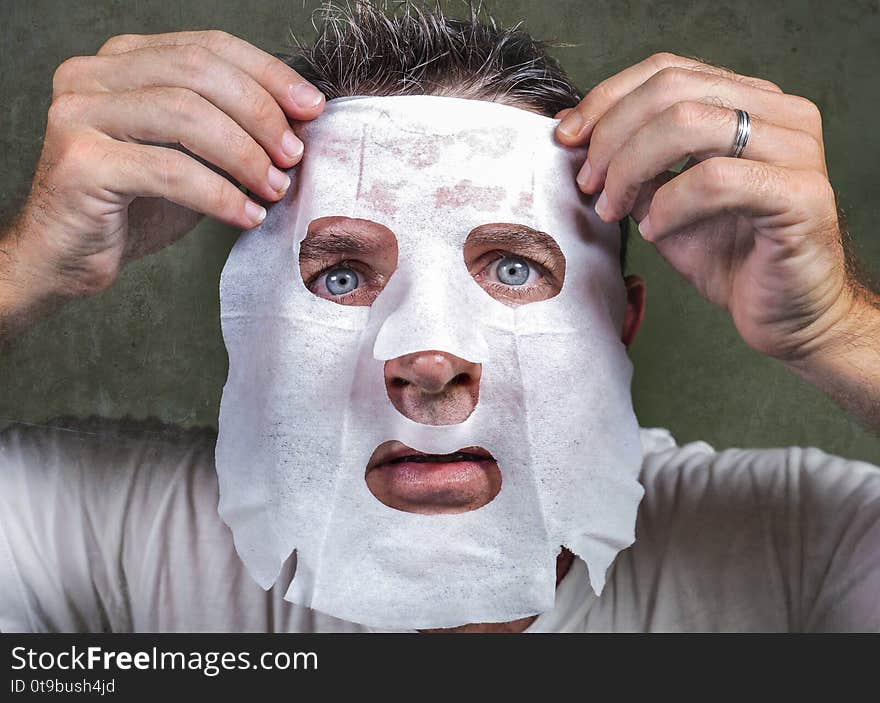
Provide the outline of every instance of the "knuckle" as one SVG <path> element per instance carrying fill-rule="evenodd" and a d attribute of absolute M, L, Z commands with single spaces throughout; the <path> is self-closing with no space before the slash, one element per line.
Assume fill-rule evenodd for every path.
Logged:
<path fill-rule="evenodd" d="M 197 44 L 187 44 L 179 47 L 179 59 L 184 70 L 195 73 L 202 73 L 207 67 L 210 59 L 209 56 L 211 52 L 207 49 Z"/>
<path fill-rule="evenodd" d="M 205 184 L 205 193 L 206 205 L 213 213 L 227 213 L 233 211 L 235 197 L 232 192 L 238 193 L 237 189 L 233 188 L 226 180 L 219 176 L 213 175 Z"/>
<path fill-rule="evenodd" d="M 590 90 L 588 94 L 574 109 L 584 115 L 589 112 L 590 106 L 599 105 L 609 105 L 614 104 L 619 98 L 608 79 L 597 84 Z"/>
<path fill-rule="evenodd" d="M 818 217 L 823 223 L 821 228 L 825 229 L 825 222 L 832 226 L 837 220 L 837 200 L 833 187 L 827 177 L 817 172 L 799 171 L 787 178 L 785 183 L 779 184 L 788 206 L 801 213 L 806 221 L 816 222 Z"/>
<path fill-rule="evenodd" d="M 222 49 L 228 46 L 233 40 L 233 36 L 227 32 L 222 30 L 212 29 L 200 32 L 204 45 L 211 49 Z"/>
<path fill-rule="evenodd" d="M 768 166 L 762 162 L 752 162 L 751 167 L 746 170 L 742 176 L 743 180 L 750 185 L 752 190 L 756 193 L 764 195 L 774 195 L 778 197 L 786 192 L 788 188 L 788 182 L 785 174 L 774 168 Z"/>
<path fill-rule="evenodd" d="M 674 125 L 683 130 L 689 130 L 694 128 L 703 124 L 707 116 L 707 110 L 708 106 L 694 101 L 681 101 L 673 105 L 666 110 L 668 118 Z"/>
<path fill-rule="evenodd" d="M 836 197 L 833 187 L 827 177 L 822 174 L 815 172 L 809 172 L 804 175 L 803 186 L 807 196 L 811 200 L 815 200 L 819 202 L 830 202 L 835 203 Z"/>
<path fill-rule="evenodd" d="M 95 140 L 81 134 L 76 134 L 65 140 L 60 145 L 60 154 L 61 159 L 69 164 L 87 164 L 95 160 L 98 155 L 98 145 Z"/>
<path fill-rule="evenodd" d="M 124 52 L 132 50 L 137 47 L 138 35 L 132 34 L 123 34 L 113 36 L 103 43 L 97 53 L 99 55 L 124 53 Z"/>
<path fill-rule="evenodd" d="M 716 157 L 708 159 L 699 164 L 701 188 L 708 196 L 718 196 L 728 191 L 732 178 L 731 168 L 727 161 Z"/>
<path fill-rule="evenodd" d="M 56 69 L 53 75 L 53 95 L 58 95 L 71 90 L 81 76 L 85 73 L 87 64 L 89 63 L 89 57 L 81 56 L 75 56 L 65 60 Z"/>
<path fill-rule="evenodd" d="M 653 76 L 650 81 L 659 92 L 668 92 L 674 90 L 694 72 L 678 66 L 671 66 L 662 69 Z"/>
<path fill-rule="evenodd" d="M 96 180 L 101 172 L 101 167 L 105 160 L 105 156 L 102 152 L 102 147 L 97 140 L 78 132 L 61 139 L 52 155 L 53 168 L 60 179 L 76 183 L 86 179 Z"/>
<path fill-rule="evenodd" d="M 266 85 L 288 83 L 292 80 L 301 80 L 300 76 L 278 58 L 270 57 L 265 62 L 256 74 L 261 84 Z"/>
<path fill-rule="evenodd" d="M 179 87 L 167 87 L 161 89 L 161 98 L 168 103 L 170 112 L 174 115 L 177 120 L 188 123 L 194 120 L 198 114 L 202 112 L 202 99 L 194 92 L 188 89 Z"/>
<path fill-rule="evenodd" d="M 273 124 L 280 121 L 281 117 L 280 109 L 275 101 L 268 97 L 262 96 L 253 103 L 253 117 L 260 125 L 269 124 Z"/>
<path fill-rule="evenodd" d="M 648 62 L 654 66 L 657 71 L 658 71 L 675 66 L 680 63 L 680 58 L 672 52 L 658 52 L 650 56 Z"/>
<path fill-rule="evenodd" d="M 260 154 L 260 150 L 249 136 L 241 130 L 227 130 L 221 139 L 226 152 L 234 163 L 242 163 L 251 167 L 257 172 L 261 167 L 263 176 L 270 165 L 268 158 Z"/>
<path fill-rule="evenodd" d="M 47 124 L 47 130 L 52 130 L 69 125 L 71 121 L 80 111 L 85 100 L 84 96 L 71 92 L 68 92 L 60 94 L 53 98 L 48 111 Z"/>
<path fill-rule="evenodd" d="M 824 153 L 821 141 L 813 134 L 806 132 L 801 132 L 799 136 L 801 141 L 798 150 L 806 159 L 810 164 L 821 164 L 825 161 L 823 157 Z"/>
<path fill-rule="evenodd" d="M 796 96 L 796 105 L 802 119 L 812 132 L 817 133 L 821 133 L 822 125 L 822 118 L 820 109 L 814 102 L 802 97 Z"/>

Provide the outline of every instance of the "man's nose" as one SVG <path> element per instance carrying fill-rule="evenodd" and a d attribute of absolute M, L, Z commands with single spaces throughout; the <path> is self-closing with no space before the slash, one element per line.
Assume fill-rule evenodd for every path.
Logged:
<path fill-rule="evenodd" d="M 478 403 L 481 366 L 445 352 L 425 351 L 410 354 L 387 361 L 384 368 L 386 389 L 390 400 L 397 410 L 413 421 L 430 425 L 449 425 L 463 422 L 472 412 Z"/>

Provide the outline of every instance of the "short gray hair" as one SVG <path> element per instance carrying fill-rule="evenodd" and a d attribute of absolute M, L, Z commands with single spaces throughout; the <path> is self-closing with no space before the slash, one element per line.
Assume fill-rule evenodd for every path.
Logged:
<path fill-rule="evenodd" d="M 358 0 L 344 6 L 326 2 L 315 14 L 321 21 L 314 42 L 306 45 L 297 41 L 297 50 L 290 60 L 292 67 L 324 93 L 328 99 L 353 95 L 401 95 L 412 94 L 449 95 L 528 106 L 548 116 L 577 104 L 582 96 L 559 64 L 547 51 L 551 44 L 535 40 L 518 25 L 506 28 L 480 6 L 467 2 L 468 17 L 461 19 L 448 16 L 440 4 L 430 8 L 419 2 L 395 3 L 391 10 L 363 0 Z"/>
<path fill-rule="evenodd" d="M 431 6 L 411 0 L 381 6 L 366 0 L 354 0 L 343 5 L 327 1 L 315 14 L 315 40 L 305 44 L 294 36 L 294 53 L 279 56 L 330 99 L 356 95 L 445 95 L 498 102 L 531 109 L 552 118 L 561 110 L 576 106 L 583 96 L 561 66 L 548 52 L 555 44 L 534 39 L 518 24 L 507 28 L 483 8 L 482 3 L 466 2 L 467 16 L 463 18 L 450 17 L 439 2 Z M 625 264 L 627 237 L 626 221 L 621 221 L 621 269 Z"/>

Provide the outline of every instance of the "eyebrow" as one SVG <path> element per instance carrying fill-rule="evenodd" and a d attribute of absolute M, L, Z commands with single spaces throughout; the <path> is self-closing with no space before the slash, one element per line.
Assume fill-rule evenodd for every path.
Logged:
<path fill-rule="evenodd" d="M 467 239 L 467 246 L 515 248 L 520 254 L 529 254 L 561 256 L 562 252 L 558 245 L 550 235 L 523 225 L 497 223 L 499 224 L 483 225 L 473 230 Z"/>
<path fill-rule="evenodd" d="M 353 234 L 340 227 L 328 227 L 317 230 L 310 230 L 306 238 L 300 244 L 300 258 L 312 261 L 322 261 L 338 255 L 350 255 L 367 254 L 376 250 L 379 243 L 371 240 L 372 238 Z"/>
<path fill-rule="evenodd" d="M 547 234 L 523 225 L 504 223 L 480 225 L 472 231 L 465 242 L 467 247 L 493 247 L 514 249 L 519 253 L 537 258 L 560 257 L 562 253 L 557 243 Z M 376 251 L 383 244 L 372 237 L 347 231 L 343 226 L 337 225 L 310 230 L 300 246 L 300 259 L 315 262 L 321 262 L 340 255 L 347 256 L 365 255 Z"/>

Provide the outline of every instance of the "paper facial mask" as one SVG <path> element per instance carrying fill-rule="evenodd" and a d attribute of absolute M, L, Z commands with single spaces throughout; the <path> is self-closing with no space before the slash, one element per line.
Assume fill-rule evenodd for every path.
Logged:
<path fill-rule="evenodd" d="M 554 605 L 556 559 L 562 544 L 583 559 L 597 594 L 616 553 L 633 543 L 636 511 L 643 492 L 638 480 L 642 454 L 629 389 L 631 366 L 619 337 L 626 296 L 619 267 L 619 229 L 600 221 L 576 188 L 574 176 L 585 154 L 560 147 L 552 138 L 556 121 L 508 105 L 443 97 L 407 96 L 331 100 L 322 116 L 302 128 L 306 153 L 287 198 L 273 207 L 261 227 L 243 234 L 229 256 L 220 284 L 222 329 L 229 356 L 229 376 L 222 395 L 216 458 L 220 487 L 220 512 L 251 575 L 264 589 L 274 585 L 283 563 L 296 551 L 296 572 L 284 598 L 340 618 L 381 628 L 431 628 L 513 620 L 548 610 Z M 376 447 L 391 439 L 432 455 L 478 446 L 490 451 L 503 476 L 501 491 L 488 504 L 467 513 L 433 515 L 404 512 L 384 505 L 367 488 L 364 471 Z M 299 273 L 299 249 L 312 221 L 333 215 L 369 220 L 387 227 L 397 240 L 398 267 L 371 306 L 345 306 L 311 293 Z M 488 223 L 516 223 L 550 235 L 565 256 L 565 280 L 559 295 L 512 308 L 488 295 L 467 269 L 462 249 L 471 230 Z M 433 349 L 482 365 L 478 404 L 463 423 L 438 426 L 417 423 L 397 411 L 387 395 L 383 371 L 386 360 Z"/>

